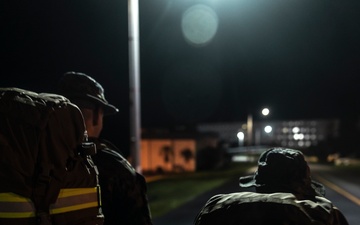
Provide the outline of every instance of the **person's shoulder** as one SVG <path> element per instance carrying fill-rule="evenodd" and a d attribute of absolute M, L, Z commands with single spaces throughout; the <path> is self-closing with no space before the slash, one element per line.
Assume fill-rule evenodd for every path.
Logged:
<path fill-rule="evenodd" d="M 98 138 L 95 143 L 97 143 L 95 144 L 100 146 L 98 146 L 99 150 L 101 150 L 105 149 L 114 151 L 121 155 L 123 158 L 123 152 L 114 144 L 108 140 L 102 138 Z"/>
<path fill-rule="evenodd" d="M 222 224 L 226 225 L 231 224 L 254 224 L 252 225 L 263 224 L 281 224 L 285 221 L 290 223 L 296 220 L 301 224 L 311 224 L 311 219 L 302 210 L 298 210 L 297 204 L 293 204 L 296 198 L 292 193 L 281 193 L 265 194 L 253 192 L 234 192 L 236 193 L 219 194 L 212 197 L 208 200 L 195 219 L 197 225 L 203 225 Z"/>
<path fill-rule="evenodd" d="M 347 225 L 346 219 L 340 211 L 327 199 L 323 197 L 317 196 L 307 199 L 298 199 L 294 194 L 281 192 L 271 193 L 241 192 L 234 192 L 236 193 L 219 194 L 210 198 L 202 209 L 197 218 L 197 219 L 201 225 L 200 221 L 212 221 L 219 217 L 224 218 L 228 221 L 241 221 L 248 217 L 250 218 L 256 216 L 260 218 L 268 218 L 277 219 L 282 218 L 288 221 L 295 219 L 303 222 L 300 224 L 312 224 L 311 221 L 320 221 L 326 224 L 332 224 L 336 225 L 341 224 Z"/>
<path fill-rule="evenodd" d="M 136 171 L 135 170 L 127 160 L 126 158 L 121 155 L 117 147 L 110 142 L 106 140 L 102 139 L 96 139 L 92 140 L 90 141 L 92 141 L 96 144 L 97 152 L 93 157 L 94 160 L 97 166 L 109 169 L 114 169 L 114 173 L 116 173 L 117 169 L 126 170 L 130 172 L 135 176 Z"/>
<path fill-rule="evenodd" d="M 242 203 L 259 202 L 272 202 L 281 203 L 292 202 L 296 200 L 296 197 L 291 193 L 270 193 L 268 194 L 252 192 L 236 192 L 232 193 L 222 194 L 215 195 L 209 199 L 208 203 L 215 203 L 221 200 L 221 204 L 231 204 L 234 202 Z"/>

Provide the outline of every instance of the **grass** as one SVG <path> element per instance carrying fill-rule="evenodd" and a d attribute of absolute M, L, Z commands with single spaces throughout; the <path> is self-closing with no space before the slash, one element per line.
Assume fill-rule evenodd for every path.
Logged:
<path fill-rule="evenodd" d="M 335 166 L 339 172 L 343 173 L 341 174 L 346 174 L 352 176 L 357 176 L 360 172 L 360 165 L 351 165 L 345 166 L 347 165 L 341 165 L 339 166 Z"/>
<path fill-rule="evenodd" d="M 244 174 L 247 169 L 256 164 L 240 163 L 235 164 L 231 164 L 228 168 L 220 170 L 203 172 L 199 172 L 182 174 L 178 174 L 166 176 L 162 179 L 148 183 L 148 193 L 149 203 L 153 219 L 159 217 L 193 199 L 198 195 L 221 185 L 229 180 Z"/>

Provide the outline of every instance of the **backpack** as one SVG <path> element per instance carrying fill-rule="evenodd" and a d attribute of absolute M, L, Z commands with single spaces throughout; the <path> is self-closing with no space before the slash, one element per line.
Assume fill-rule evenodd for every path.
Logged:
<path fill-rule="evenodd" d="M 315 196 L 313 200 L 306 199 L 302 200 L 297 199 L 292 193 L 277 193 L 267 194 L 248 192 L 237 192 L 239 193 L 222 194 L 216 195 L 209 199 L 195 219 L 194 225 L 266 225 L 270 224 L 285 225 L 347 225 L 347 222 L 338 209 L 334 207 L 330 201 L 322 197 Z"/>
<path fill-rule="evenodd" d="M 97 168 L 93 163 L 90 155 L 96 151 L 94 145 L 87 141 L 84 121 L 80 110 L 66 98 L 60 95 L 44 93 L 39 94 L 34 92 L 17 88 L 0 88 L 0 219 L 0 224 L 29 224 L 46 225 L 50 224 L 73 225 L 102 225 L 104 216 L 101 214 Z"/>

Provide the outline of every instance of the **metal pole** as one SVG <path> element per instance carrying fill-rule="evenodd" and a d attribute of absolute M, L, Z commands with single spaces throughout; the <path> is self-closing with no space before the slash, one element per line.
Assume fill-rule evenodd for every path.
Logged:
<path fill-rule="evenodd" d="M 247 126 L 248 146 L 251 146 L 253 143 L 253 118 L 251 113 L 249 113 L 247 119 Z"/>
<path fill-rule="evenodd" d="M 255 145 L 258 146 L 261 144 L 261 130 L 255 128 Z"/>
<path fill-rule="evenodd" d="M 137 172 L 141 172 L 140 149 L 141 133 L 140 98 L 140 61 L 139 38 L 139 5 L 138 0 L 128 0 L 128 25 L 129 47 L 129 81 L 130 85 L 129 89 L 130 101 L 130 142 L 132 163 Z"/>

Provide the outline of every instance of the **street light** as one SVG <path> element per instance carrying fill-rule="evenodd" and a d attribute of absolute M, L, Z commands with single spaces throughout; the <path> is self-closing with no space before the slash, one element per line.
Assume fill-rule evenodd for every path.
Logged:
<path fill-rule="evenodd" d="M 253 145 L 253 132 L 254 126 L 253 117 L 251 113 L 249 113 L 247 119 L 247 129 L 248 141 L 248 145 Z M 261 111 L 262 115 L 264 116 L 268 116 L 270 114 L 270 110 L 267 108 L 263 108 Z M 257 133 L 259 132 L 255 130 L 255 144 L 258 144 L 258 142 L 260 138 L 260 133 Z"/>
<path fill-rule="evenodd" d="M 241 131 L 240 130 L 237 134 L 237 137 L 239 142 L 239 146 L 242 146 L 244 142 L 244 140 L 245 134 Z"/>
<path fill-rule="evenodd" d="M 264 131 L 268 134 L 272 132 L 272 127 L 270 125 L 266 125 L 268 126 L 265 126 Z"/>
<path fill-rule="evenodd" d="M 268 108 L 264 108 L 262 111 L 262 114 L 265 116 L 269 115 L 270 111 Z"/>

